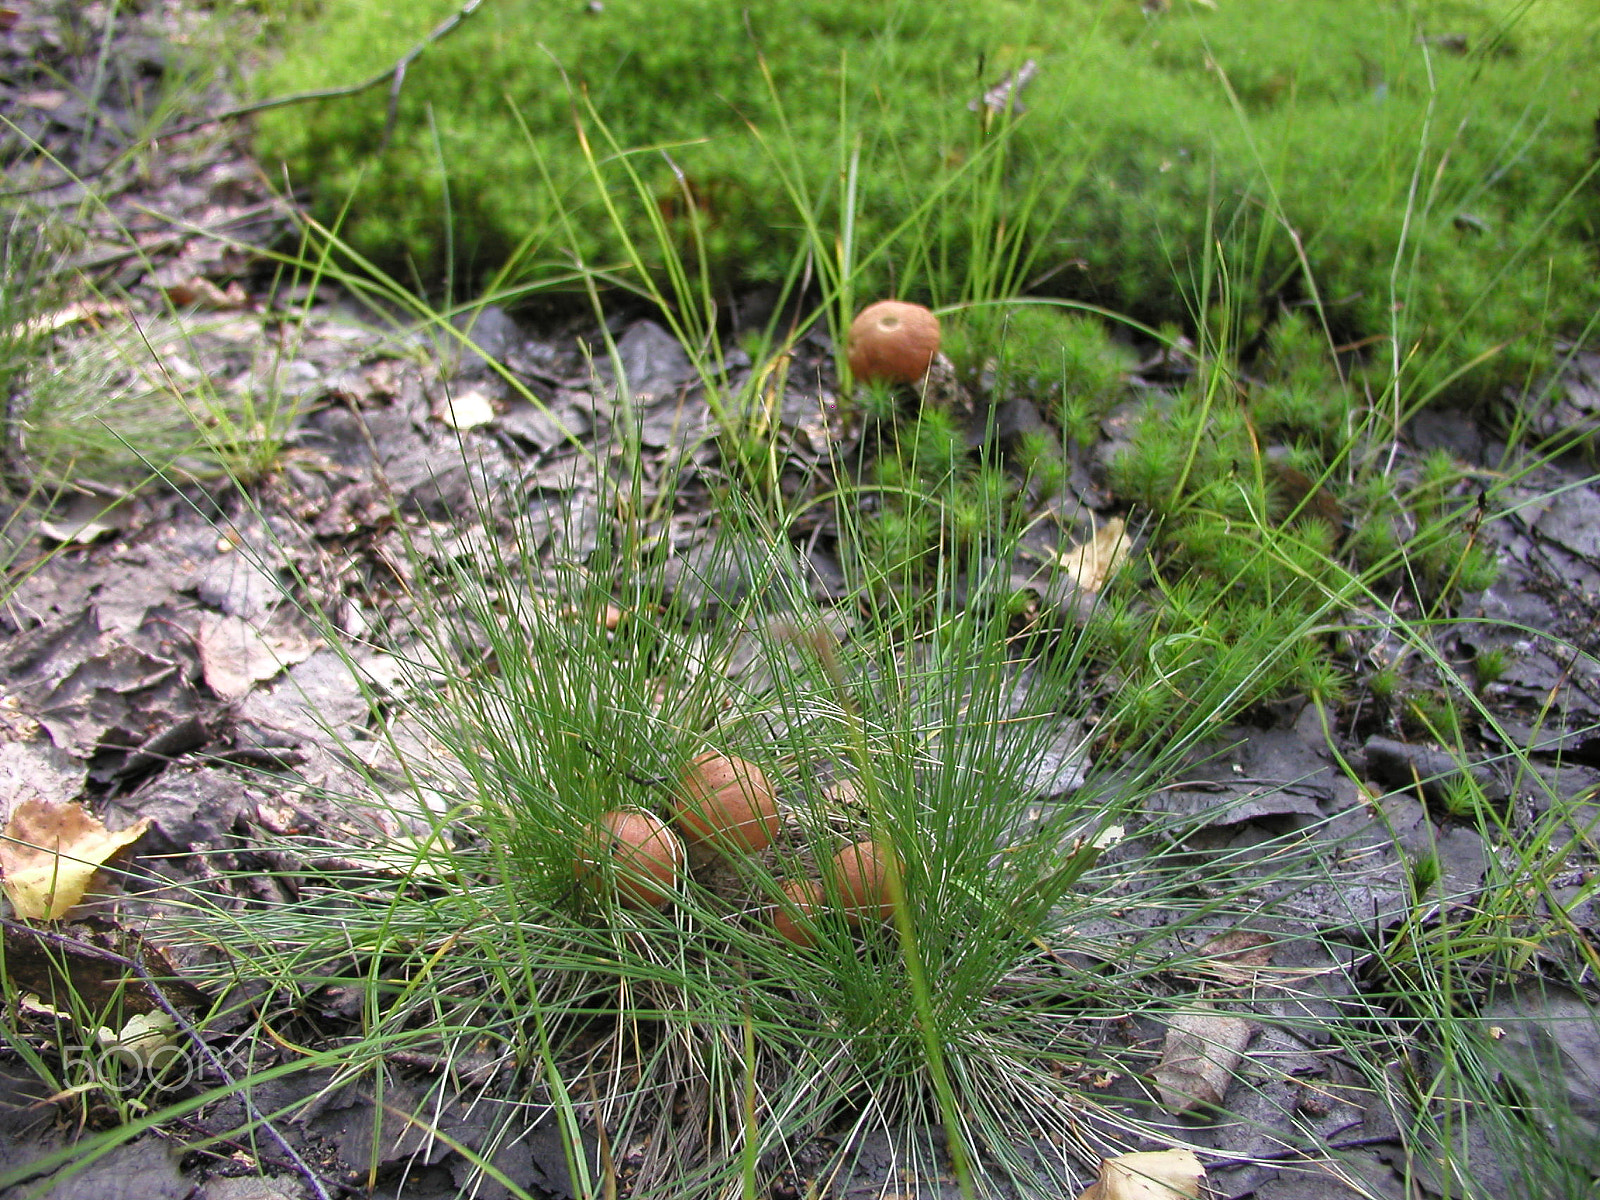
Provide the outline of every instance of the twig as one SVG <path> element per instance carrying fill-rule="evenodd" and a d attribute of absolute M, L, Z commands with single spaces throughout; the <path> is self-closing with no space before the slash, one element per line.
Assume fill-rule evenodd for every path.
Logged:
<path fill-rule="evenodd" d="M 611 759 L 585 738 L 580 743 L 587 752 L 636 784 L 646 787 L 664 787 L 670 782 L 666 777 L 649 777 L 638 774 L 625 765 Z"/>
<path fill-rule="evenodd" d="M 254 1122 L 264 1129 L 306 1181 L 318 1200 L 333 1200 L 320 1177 L 257 1107 L 248 1090 L 241 1087 L 199 1032 L 170 1002 L 156 980 L 140 961 L 71 936 L 0 917 L 0 928 L 30 935 L 90 954 L 133 972 L 148 990 L 155 1002 L 183 1033 L 229 1087 L 235 1089 L 245 1110 Z"/>
<path fill-rule="evenodd" d="M 313 101 L 355 96 L 375 88 L 386 80 L 390 81 L 389 102 L 380 150 L 388 147 L 397 118 L 398 101 L 408 67 L 428 48 L 452 32 L 481 6 L 482 0 L 466 0 L 459 10 L 443 21 L 391 65 L 359 82 L 338 87 L 294 93 L 227 109 L 157 132 L 110 157 L 96 166 L 75 173 L 74 180 L 81 182 L 103 173 L 136 145 L 183 136 L 208 126 L 270 110 Z M 47 184 L 0 192 L 0 199 L 31 194 L 47 190 L 59 184 Z"/>
<path fill-rule="evenodd" d="M 467 0 L 460 9 L 437 25 L 434 29 L 390 66 L 357 83 L 334 88 L 295 93 L 229 109 L 166 131 L 159 136 L 174 137 L 220 122 L 309 101 L 349 97 L 368 91 L 387 80 L 391 80 L 389 105 L 382 144 L 386 147 L 395 122 L 399 96 L 408 67 L 429 47 L 451 33 L 480 7 L 482 0 Z"/>

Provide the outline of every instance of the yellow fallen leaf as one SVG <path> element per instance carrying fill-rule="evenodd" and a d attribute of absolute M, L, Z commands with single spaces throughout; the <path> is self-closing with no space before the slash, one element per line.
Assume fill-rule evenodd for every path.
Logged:
<path fill-rule="evenodd" d="M 1124 1154 L 1102 1161 L 1097 1181 L 1079 1195 L 1078 1200 L 1199 1200 L 1206 1173 L 1195 1154 L 1186 1148 L 1173 1148 L 1165 1151 Z"/>
<path fill-rule="evenodd" d="M 1131 541 L 1126 532 L 1125 521 L 1121 518 L 1112 518 L 1103 525 L 1090 540 L 1059 555 L 1057 562 L 1081 589 L 1097 593 L 1127 558 Z"/>
<path fill-rule="evenodd" d="M 36 799 L 17 804 L 0 840 L 0 884 L 19 918 L 57 920 L 81 900 L 96 869 L 143 834 L 151 823 L 147 817 L 126 830 L 114 834 L 77 802 L 58 804 Z"/>

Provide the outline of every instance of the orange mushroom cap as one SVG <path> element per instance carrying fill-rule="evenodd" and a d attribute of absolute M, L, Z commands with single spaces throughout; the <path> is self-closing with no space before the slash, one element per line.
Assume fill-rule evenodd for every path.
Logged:
<path fill-rule="evenodd" d="M 771 908 L 771 917 L 774 928 L 778 934 L 798 947 L 807 948 L 814 946 L 817 941 L 813 921 L 823 902 L 823 891 L 820 885 L 811 880 L 794 880 L 780 887 L 782 899 Z"/>
<path fill-rule="evenodd" d="M 845 847 L 837 853 L 832 861 L 832 876 L 837 889 L 838 901 L 847 921 L 852 925 L 858 925 L 865 919 L 888 920 L 893 914 L 893 905 L 887 877 L 888 864 L 893 852 L 871 840 L 865 840 Z"/>
<path fill-rule="evenodd" d="M 721 849 L 735 849 L 754 854 L 769 845 L 781 827 L 774 789 L 763 770 L 746 760 L 712 751 L 696 757 L 679 776 L 674 820 L 687 839 L 694 843 L 709 843 Z"/>
<path fill-rule="evenodd" d="M 599 821 L 596 850 L 609 854 L 616 866 L 615 883 L 617 897 L 623 904 L 635 909 L 660 908 L 669 902 L 686 857 L 684 846 L 676 834 L 654 814 L 636 810 L 616 810 L 605 814 Z M 579 880 L 588 880 L 595 872 L 595 863 L 581 858 L 576 865 Z"/>
<path fill-rule="evenodd" d="M 894 300 L 885 300 L 869 305 L 853 321 L 847 338 L 847 357 L 852 377 L 864 382 L 915 383 L 926 375 L 940 344 L 940 326 L 937 317 L 928 309 L 920 305 Z"/>

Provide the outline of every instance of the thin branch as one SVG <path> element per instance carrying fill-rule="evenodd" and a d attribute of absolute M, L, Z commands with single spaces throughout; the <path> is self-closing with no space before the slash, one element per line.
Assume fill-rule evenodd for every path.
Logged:
<path fill-rule="evenodd" d="M 81 182 L 101 174 L 139 145 L 182 136 L 212 125 L 288 106 L 320 100 L 357 96 L 390 80 L 389 100 L 381 148 L 387 147 L 395 127 L 400 94 L 408 68 L 427 49 L 451 33 L 480 7 L 484 0 L 466 0 L 460 9 L 440 23 L 414 46 L 389 66 L 359 82 L 338 87 L 293 93 L 227 109 L 157 132 L 113 155 L 100 164 L 77 173 L 75 179 Z M 58 185 L 48 184 L 0 192 L 0 199 L 32 194 Z"/>

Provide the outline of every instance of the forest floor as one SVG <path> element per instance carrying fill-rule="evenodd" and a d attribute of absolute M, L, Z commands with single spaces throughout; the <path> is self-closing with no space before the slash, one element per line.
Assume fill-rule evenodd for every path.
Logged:
<path fill-rule="evenodd" d="M 392 835 L 409 805 L 404 769 L 438 755 L 423 725 L 408 721 L 399 661 L 424 634 L 409 603 L 411 577 L 430 560 L 526 551 L 483 498 L 513 492 L 545 515 L 545 556 L 582 557 L 597 528 L 619 405 L 614 368 L 589 357 L 600 330 L 585 318 L 534 328 L 491 306 L 467 324 L 475 353 L 380 317 L 336 290 L 287 287 L 257 250 L 293 235 L 292 213 L 262 177 L 235 128 L 213 125 L 141 145 L 135 99 L 157 89 L 181 9 L 149 11 L 117 27 L 97 105 L 82 102 L 97 56 L 69 52 L 64 5 L 8 15 L 0 106 L 15 115 L 6 176 L 31 209 L 80 232 L 62 268 L 76 281 L 47 312 L 52 370 L 96 380 L 100 398 L 136 399 L 204 379 L 217 397 L 268 396 L 286 420 L 271 465 L 254 479 L 141 482 L 140 462 L 162 454 L 171 427 L 146 417 L 94 452 L 53 506 L 8 523 L 14 582 L 0 617 L 0 822 L 26 800 L 81 801 L 115 831 L 150 822 L 110 880 L 57 929 L 73 946 L 72 986 L 87 993 L 114 988 L 134 950 L 185 975 L 186 962 L 160 940 L 164 899 L 191 888 L 257 905 L 287 898 L 296 864 L 274 841 L 321 832 L 344 843 Z M 1600 805 L 1600 486 L 1586 460 L 1542 461 L 1499 495 L 1499 515 L 1478 530 L 1500 562 L 1497 583 L 1462 600 L 1434 647 L 1468 674 L 1487 649 L 1505 649 L 1505 670 L 1479 693 L 1493 720 L 1472 722 L 1470 766 L 1414 735 L 1383 697 L 1359 692 L 1328 711 L 1302 699 L 1271 705 L 1221 733 L 1209 758 L 1150 797 L 1150 812 L 1186 823 L 1187 852 L 1240 855 L 1303 831 L 1295 852 L 1322 862 L 1322 885 L 1264 901 L 1263 931 L 1315 930 L 1273 960 L 1295 984 L 1260 989 L 1259 1011 L 1327 1011 L 1369 987 L 1373 954 L 1408 906 L 1407 875 L 1418 855 L 1437 855 L 1442 905 L 1471 908 L 1503 851 L 1482 825 L 1446 811 L 1451 778 L 1471 768 L 1510 828 L 1533 826 L 1557 805 L 1579 848 L 1549 881 L 1575 936 L 1595 936 L 1589 882 L 1600 861 L 1588 834 Z M 400 1103 L 428 1063 L 399 1063 L 387 1097 L 355 1084 L 330 1094 L 320 1072 L 265 1085 L 284 1146 L 230 1135 L 247 1121 L 218 1073 L 198 1072 L 185 1095 L 219 1094 L 52 1182 L 27 1167 L 126 1114 L 104 1097 L 51 1095 L 15 1048 L 0 1052 L 0 1168 L 21 1195 L 262 1198 L 313 1194 L 308 1168 L 329 1194 L 455 1196 L 467 1162 L 445 1142 L 421 1143 L 373 1114 Z M 1255 1038 L 1222 1118 L 1174 1123 L 1175 1137 L 1204 1150 L 1215 1194 L 1236 1197 L 1412 1196 L 1427 1185 L 1390 1110 L 1324 1049 L 1269 1025 Z M 649 315 L 621 309 L 611 326 L 655 480 L 678 488 L 658 532 L 672 547 L 676 588 L 710 600 L 726 583 L 700 571 L 716 525 L 714 417 L 684 351 Z M 1584 978 L 1572 937 L 1547 938 L 1521 978 L 1498 978 L 1480 999 L 1479 1015 L 1516 1029 L 1529 1050 L 1558 1043 L 1561 1088 L 1578 1111 L 1600 1103 L 1600 1033 L 1585 1019 L 1593 998 L 1560 982 Z M 833 402 L 830 344 L 819 332 L 803 339 L 779 415 L 787 474 L 818 473 L 857 435 Z M 1507 461 L 1496 432 L 1467 415 L 1435 410 L 1415 420 L 1393 447 L 1399 464 L 1439 447 L 1486 476 Z M 533 1196 L 572 1194 L 560 1139 L 543 1127 L 496 1163 Z M 1575 356 L 1541 431 L 1600 421 L 1600 355 Z M 1124 513 L 1101 483 L 1112 423 L 1101 446 L 1080 452 L 1064 502 L 1088 525 Z M 7 921 L 8 1005 L 50 983 L 36 937 Z M 874 1194 L 889 1186 L 894 1158 L 887 1143 L 858 1147 L 835 1195 Z M 1374 612 L 1346 652 L 1363 662 L 1426 674 L 1427 662 L 1401 653 Z M 810 529 L 804 546 L 822 602 L 847 605 L 825 530 Z M 350 997 L 309 991 L 298 999 L 305 1027 L 345 1028 Z M 240 1045 L 226 1026 L 202 1030 L 226 1062 L 261 1064 L 285 1048 Z M 38 448 L 11 428 L 6 463 L 14 484 L 39 466 Z M 454 1144 L 473 1146 L 486 1118 L 467 1108 L 441 1119 Z M 40 1012 L 10 1009 L 13 1043 L 48 1044 Z M 1312 1137 L 1344 1180 L 1280 1152 Z M 1468 1146 L 1491 1195 L 1496 1152 L 1468 1126 Z M 1160 1024 L 1133 1015 L 1120 1035 L 1129 1046 L 1161 1038 Z M 1044 772 L 1043 799 L 1070 801 L 1072 772 Z M 544 400 L 543 410 L 514 396 L 492 359 Z M 947 1195 L 950 1184 L 896 1182 L 903 1195 Z M 56 166 L 20 149 L 19 133 L 58 156 Z M 1134 862 L 1142 847 L 1135 829 L 1121 852 Z"/>

